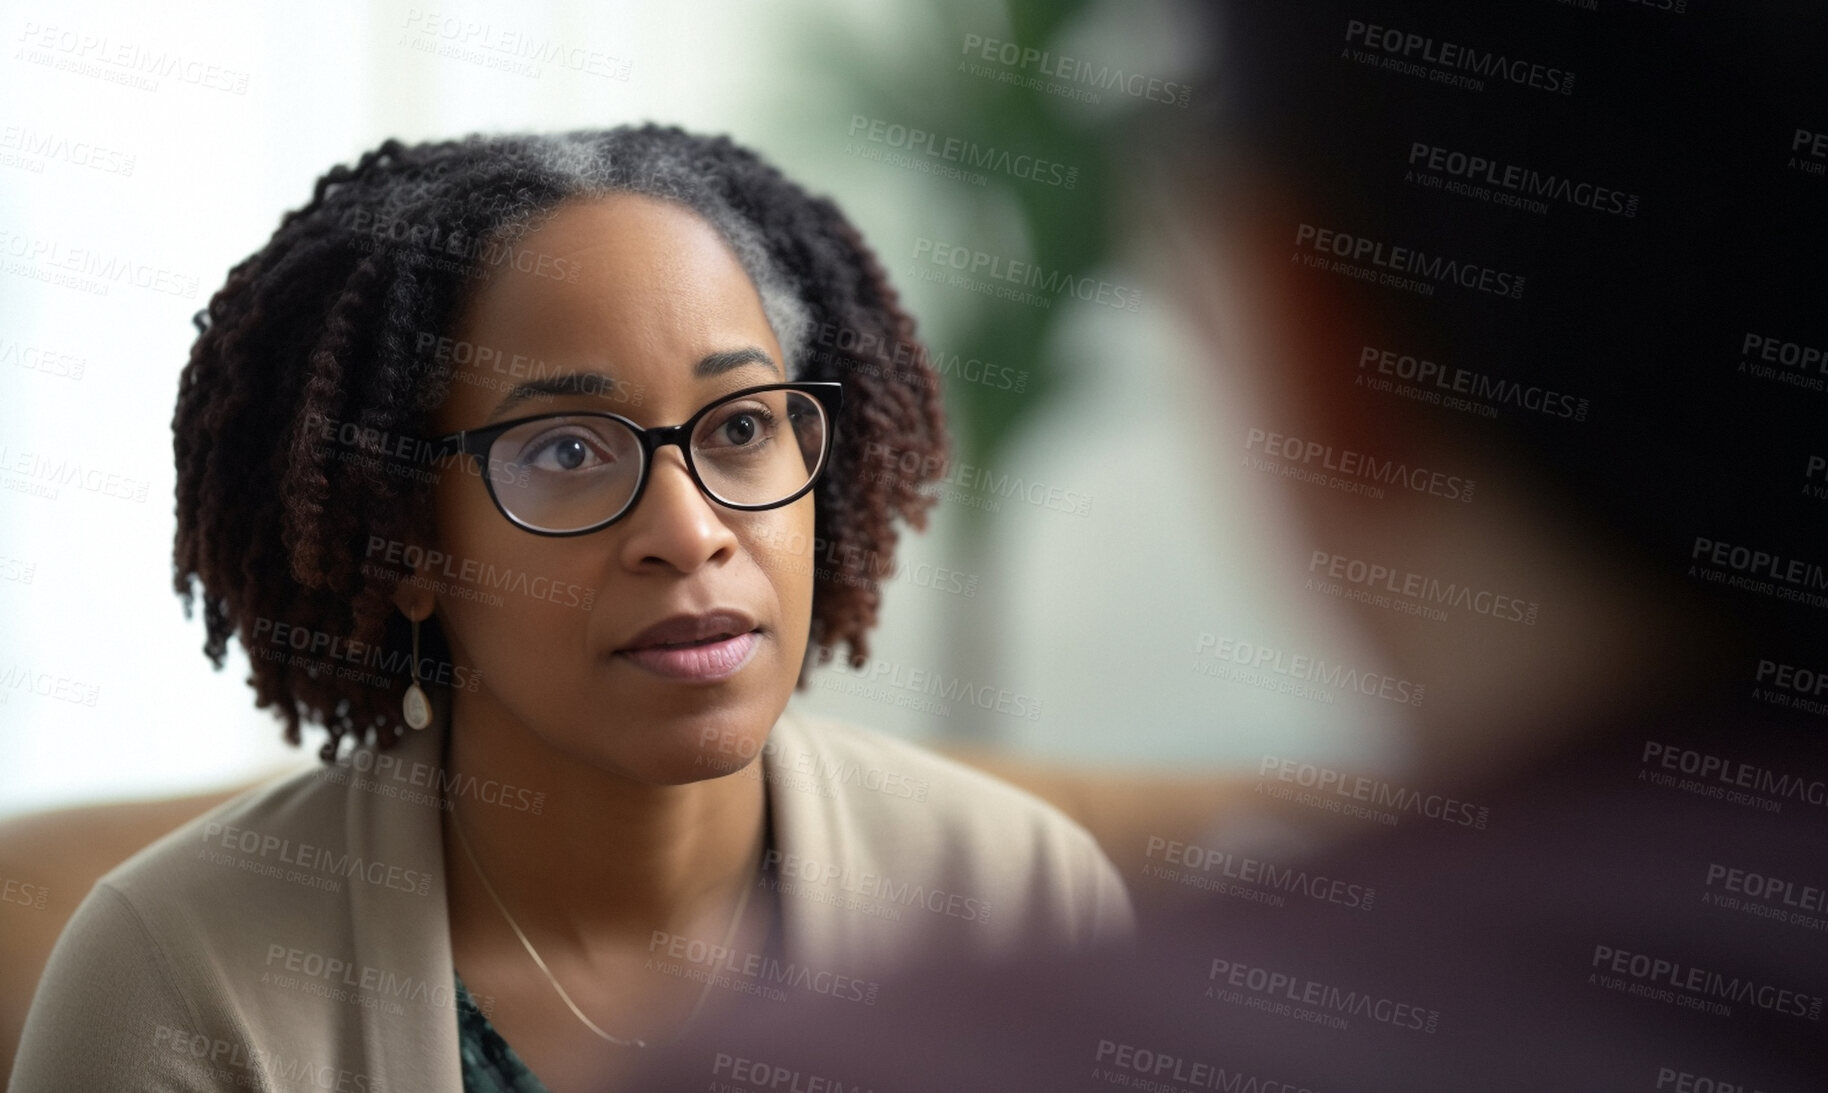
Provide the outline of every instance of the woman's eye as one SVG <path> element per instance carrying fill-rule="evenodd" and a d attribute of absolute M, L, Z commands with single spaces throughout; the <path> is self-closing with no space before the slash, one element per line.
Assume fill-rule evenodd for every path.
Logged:
<path fill-rule="evenodd" d="M 775 420 L 774 415 L 765 408 L 756 407 L 734 410 L 720 422 L 710 435 L 720 446 L 739 447 L 749 446 L 766 439 L 772 433 Z"/>
<path fill-rule="evenodd" d="M 573 432 L 542 438 L 527 447 L 520 462 L 542 471 L 572 471 L 591 468 L 609 461 L 602 447 L 591 443 L 591 438 Z"/>
<path fill-rule="evenodd" d="M 745 444 L 751 441 L 760 430 L 753 415 L 741 414 L 733 417 L 726 422 L 723 428 L 723 437 L 734 444 Z"/>

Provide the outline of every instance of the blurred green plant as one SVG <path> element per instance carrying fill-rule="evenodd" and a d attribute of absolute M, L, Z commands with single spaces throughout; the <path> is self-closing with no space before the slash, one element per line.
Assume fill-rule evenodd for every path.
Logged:
<path fill-rule="evenodd" d="M 918 9 L 927 22 L 913 39 L 860 40 L 829 24 L 813 28 L 800 44 L 833 81 L 831 93 L 859 114 L 1079 169 L 1070 188 L 985 170 L 984 187 L 932 176 L 930 184 L 971 223 L 995 226 L 1005 236 L 1000 218 L 1016 217 L 1029 251 L 1008 256 L 1032 262 L 1052 277 L 1093 278 L 1114 256 L 1116 186 L 1122 178 L 1125 135 L 1142 100 L 1106 91 L 1097 107 L 993 76 L 1035 73 L 987 62 L 966 47 L 971 35 L 1057 52 L 1061 35 L 1109 0 L 939 0 Z M 1078 303 L 1062 292 L 1049 308 L 961 293 L 942 316 L 918 315 L 928 348 L 935 325 L 946 329 L 946 351 L 991 362 L 1028 377 L 1023 394 L 949 377 L 944 386 L 954 460 L 1001 470 L 1007 445 L 1070 390 L 1071 376 L 1046 352 L 1056 328 Z M 962 608 L 951 612 L 942 653 L 963 678 L 999 662 L 996 620 Z M 967 572 L 984 572 L 994 531 L 986 509 L 958 505 L 957 537 L 949 563 Z M 994 726 L 947 720 L 942 730 L 994 732 Z"/>
<path fill-rule="evenodd" d="M 1100 0 L 953 0 L 929 6 L 935 32 L 928 41 L 858 42 L 825 27 L 807 44 L 823 62 L 835 65 L 841 90 L 858 112 L 1018 154 L 1024 153 L 1079 168 L 1071 189 L 989 172 L 984 188 L 948 181 L 960 203 L 978 206 L 979 215 L 1016 215 L 1031 245 L 1027 259 L 1048 271 L 1082 278 L 1109 260 L 1112 250 L 1113 162 L 1127 111 L 1094 111 L 1036 90 L 968 72 L 964 65 L 977 57 L 961 48 L 969 33 L 1044 49 Z M 1024 424 L 1064 392 L 1065 376 L 1044 351 L 1049 333 L 1070 303 L 1057 302 L 1051 309 L 993 300 L 989 306 L 962 305 L 947 324 L 956 332 L 948 340 L 977 357 L 1028 374 L 1027 389 L 1021 397 L 987 384 L 950 382 L 945 389 L 957 460 L 993 467 L 1006 444 Z M 985 513 L 967 508 L 976 524 Z"/>

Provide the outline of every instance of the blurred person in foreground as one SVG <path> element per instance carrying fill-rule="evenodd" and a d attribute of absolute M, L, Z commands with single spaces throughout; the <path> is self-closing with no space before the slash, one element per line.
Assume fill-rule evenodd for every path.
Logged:
<path fill-rule="evenodd" d="M 1283 572 L 1375 647 L 1392 677 L 1426 684 L 1426 702 L 1406 709 L 1404 769 L 1370 772 L 1288 754 L 1264 756 L 1255 800 L 1201 847 L 1139 845 L 1121 868 L 1198 894 L 1142 925 L 1139 948 L 1078 962 L 1018 961 L 991 973 L 935 960 L 924 981 L 812 1022 L 794 1005 L 708 1029 L 654 1063 L 652 1089 L 1669 1090 L 1818 1090 L 1828 1078 L 1828 639 L 1828 321 L 1823 312 L 1828 100 L 1822 93 L 1824 16 L 1782 6 L 1538 4 L 1472 8 L 1365 2 L 1222 5 L 1194 24 L 1211 49 L 1200 109 L 1160 127 L 1135 150 L 1141 209 L 1220 378 L 1203 396 L 1248 399 L 1249 431 L 1214 446 L 1277 479 L 1298 548 Z"/>

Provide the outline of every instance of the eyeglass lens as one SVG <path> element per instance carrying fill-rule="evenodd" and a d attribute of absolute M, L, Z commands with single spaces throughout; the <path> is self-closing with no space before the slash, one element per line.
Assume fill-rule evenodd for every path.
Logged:
<path fill-rule="evenodd" d="M 565 415 L 537 419 L 509 429 L 496 439 L 489 452 L 489 473 L 497 501 L 519 523 L 539 530 L 557 532 L 582 530 L 620 516 L 634 500 L 645 455 L 638 434 L 614 418 L 585 415 Z M 780 502 L 801 490 L 816 476 L 824 453 L 828 425 L 822 403 L 802 392 L 774 389 L 737 396 L 715 404 L 697 421 L 690 439 L 690 460 L 704 488 L 716 499 L 732 505 L 755 506 Z"/>

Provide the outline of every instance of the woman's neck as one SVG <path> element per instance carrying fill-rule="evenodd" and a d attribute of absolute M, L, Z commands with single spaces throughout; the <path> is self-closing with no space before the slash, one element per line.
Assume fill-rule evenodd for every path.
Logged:
<path fill-rule="evenodd" d="M 448 712 L 451 727 L 445 744 L 447 889 L 454 916 L 481 907 L 488 916 L 500 916 L 476 876 L 476 866 L 528 935 L 554 939 L 583 953 L 647 943 L 657 934 L 715 939 L 721 936 L 744 886 L 753 883 L 766 831 L 766 798 L 759 757 L 742 772 L 679 785 L 650 785 L 595 767 L 557 750 L 478 695 L 467 695 Z M 477 860 L 474 868 L 460 850 L 453 854 L 451 823 L 459 823 Z"/>

